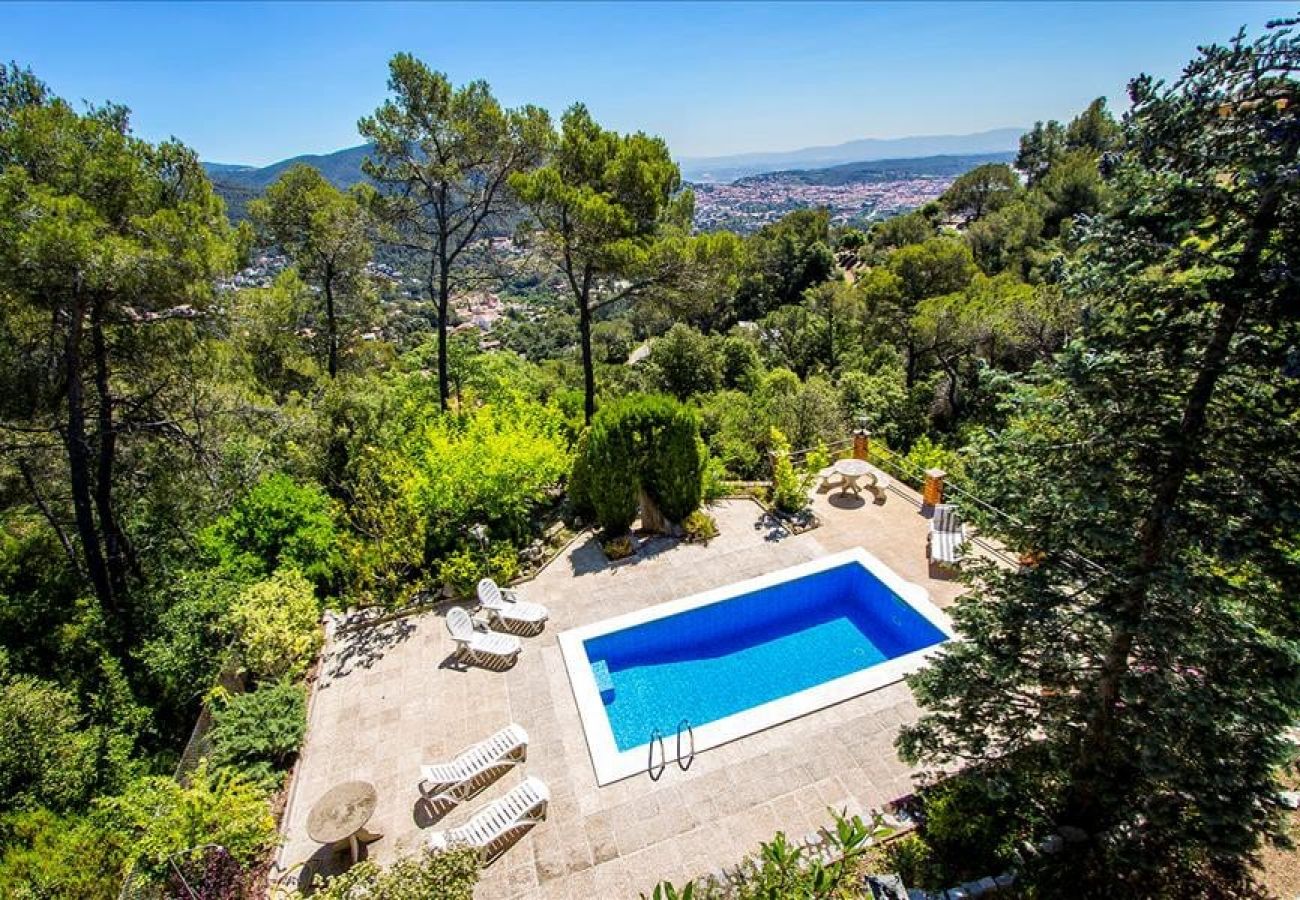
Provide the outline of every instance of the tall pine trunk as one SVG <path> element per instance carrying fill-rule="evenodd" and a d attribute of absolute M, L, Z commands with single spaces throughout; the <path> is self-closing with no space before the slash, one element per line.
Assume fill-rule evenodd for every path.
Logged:
<path fill-rule="evenodd" d="M 339 343 L 335 301 L 333 289 L 334 275 L 333 268 L 327 265 L 323 279 L 323 286 L 326 300 L 327 352 L 327 365 L 328 375 L 332 379 L 337 375 Z"/>
<path fill-rule="evenodd" d="M 585 271 L 577 300 L 579 312 L 579 324 L 584 386 L 584 417 L 586 425 L 590 425 L 595 413 L 595 391 L 594 368 L 591 339 L 592 317 L 590 298 L 591 273 L 589 268 Z"/>
<path fill-rule="evenodd" d="M 1130 670 L 1131 653 L 1146 614 L 1152 578 L 1166 559 L 1170 525 L 1192 467 L 1205 444 L 1209 405 L 1227 366 L 1231 345 L 1245 315 L 1251 286 L 1257 276 L 1262 254 L 1277 223 L 1281 192 L 1276 186 L 1262 197 L 1243 251 L 1216 318 L 1211 336 L 1199 364 L 1197 375 L 1183 405 L 1176 441 L 1166 465 L 1153 475 L 1151 501 L 1138 527 L 1136 565 L 1125 575 L 1128 580 L 1116 603 L 1117 623 L 1110 636 L 1098 679 L 1098 700 L 1082 735 L 1067 797 L 1066 818 L 1090 830 L 1104 826 L 1104 811 L 1099 808 L 1098 787 L 1113 759 L 1113 745 L 1123 683 Z"/>
<path fill-rule="evenodd" d="M 64 352 L 64 368 L 66 379 L 67 422 L 64 437 L 75 522 L 82 553 L 95 595 L 101 607 L 109 617 L 115 617 L 117 605 L 95 518 L 92 495 L 90 454 L 86 431 L 86 418 L 81 347 L 86 311 L 84 300 L 77 296 L 71 304 L 69 330 Z"/>
<path fill-rule="evenodd" d="M 126 595 L 128 570 L 132 568 L 131 549 L 125 534 L 119 525 L 114 507 L 113 484 L 117 444 L 117 431 L 113 416 L 114 402 L 110 386 L 108 351 L 102 321 L 102 304 L 96 303 L 92 309 L 91 322 L 92 351 L 94 357 L 97 412 L 97 440 L 98 448 L 94 495 L 96 511 L 104 545 L 108 571 L 115 597 L 120 600 Z"/>
<path fill-rule="evenodd" d="M 450 283 L 446 260 L 446 240 L 441 239 L 439 254 L 438 305 L 439 324 L 438 329 L 438 376 L 440 409 L 444 412 L 448 411 L 450 398 L 448 321 L 449 313 Z"/>

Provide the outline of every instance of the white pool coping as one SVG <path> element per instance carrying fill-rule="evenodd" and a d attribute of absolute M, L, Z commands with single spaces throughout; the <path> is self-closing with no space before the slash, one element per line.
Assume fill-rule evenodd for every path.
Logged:
<path fill-rule="evenodd" d="M 930 601 L 926 588 L 902 578 L 866 550 L 854 548 L 733 584 L 659 604 L 564 631 L 558 637 L 598 783 L 600 787 L 648 770 L 650 743 L 619 751 L 585 649 L 586 640 L 705 606 L 850 563 L 858 563 L 951 640 L 956 638 L 949 618 Z M 927 659 L 942 648 L 947 640 L 694 728 L 694 752 L 704 751 L 894 683 L 925 666 Z M 664 735 L 665 765 L 677 760 L 676 735 Z M 690 752 L 689 742 L 683 737 L 683 756 Z M 660 756 L 656 750 L 655 763 L 657 768 Z"/>

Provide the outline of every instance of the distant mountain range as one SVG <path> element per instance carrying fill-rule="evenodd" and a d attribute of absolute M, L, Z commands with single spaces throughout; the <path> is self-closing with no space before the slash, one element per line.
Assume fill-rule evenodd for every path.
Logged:
<path fill-rule="evenodd" d="M 1016 155 L 1013 151 L 990 153 L 933 156 L 853 162 L 832 167 L 766 172 L 737 179 L 734 185 L 793 184 L 835 186 L 857 183 L 893 181 L 918 178 L 953 178 L 986 163 L 1011 163 Z"/>
<path fill-rule="evenodd" d="M 972 134 L 917 136 L 882 139 L 863 139 L 832 146 L 812 147 L 781 152 L 761 152 L 715 157 L 681 158 L 679 162 L 685 180 L 697 182 L 731 182 L 747 176 L 783 170 L 821 169 L 852 163 L 944 156 L 965 156 L 1011 152 L 1017 149 L 1020 136 L 1026 131 L 1022 128 L 1001 128 Z"/>

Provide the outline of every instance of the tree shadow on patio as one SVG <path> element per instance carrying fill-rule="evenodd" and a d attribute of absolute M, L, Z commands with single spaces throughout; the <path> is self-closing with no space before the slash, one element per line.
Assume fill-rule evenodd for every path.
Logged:
<path fill-rule="evenodd" d="M 415 632 L 416 626 L 410 617 L 404 617 L 375 625 L 362 627 L 339 635 L 325 665 L 326 676 L 332 680 L 343 678 L 359 668 L 369 669 L 384 656 L 389 649 L 406 640 Z"/>
<path fill-rule="evenodd" d="M 680 538 L 668 535 L 634 531 L 633 535 L 635 542 L 635 553 L 623 559 L 614 561 L 609 560 L 601 546 L 599 538 L 596 534 L 591 535 L 578 547 L 569 554 L 569 562 L 573 576 L 581 576 L 624 567 L 631 567 L 655 558 L 664 553 L 675 548 L 682 543 Z"/>

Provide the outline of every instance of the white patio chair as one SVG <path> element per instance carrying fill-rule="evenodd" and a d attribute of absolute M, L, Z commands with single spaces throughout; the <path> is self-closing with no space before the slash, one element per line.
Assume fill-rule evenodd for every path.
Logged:
<path fill-rule="evenodd" d="M 506 849 L 511 838 L 545 819 L 550 794 L 545 783 L 534 777 L 528 777 L 519 785 L 481 810 L 462 826 L 432 833 L 428 839 L 428 848 L 437 851 L 464 845 L 477 851 L 482 865 L 492 861 Z"/>
<path fill-rule="evenodd" d="M 465 750 L 448 763 L 421 766 L 420 791 L 430 803 L 443 802 L 454 804 L 472 796 L 477 786 L 476 781 L 489 772 L 522 764 L 527 758 L 528 735 L 521 726 L 512 723 L 489 737 Z"/>
<path fill-rule="evenodd" d="M 510 661 L 517 657 L 523 647 L 516 636 L 476 630 L 474 621 L 466 611 L 459 607 L 453 607 L 446 613 L 446 623 L 451 636 L 456 643 L 458 652 L 466 654 L 475 662 L 481 664 L 489 663 L 494 660 Z"/>
<path fill-rule="evenodd" d="M 500 588 L 491 578 L 484 578 L 478 583 L 477 594 L 480 605 L 487 611 L 490 621 L 496 621 L 509 625 L 517 623 L 533 626 L 542 626 L 546 621 L 549 614 L 545 606 L 537 603 L 519 600 L 515 592 Z"/>
<path fill-rule="evenodd" d="M 960 565 L 963 555 L 963 546 L 967 539 L 966 530 L 956 507 L 950 504 L 940 504 L 935 507 L 931 521 L 928 542 L 928 554 L 930 562 L 943 566 L 956 567 Z"/>

